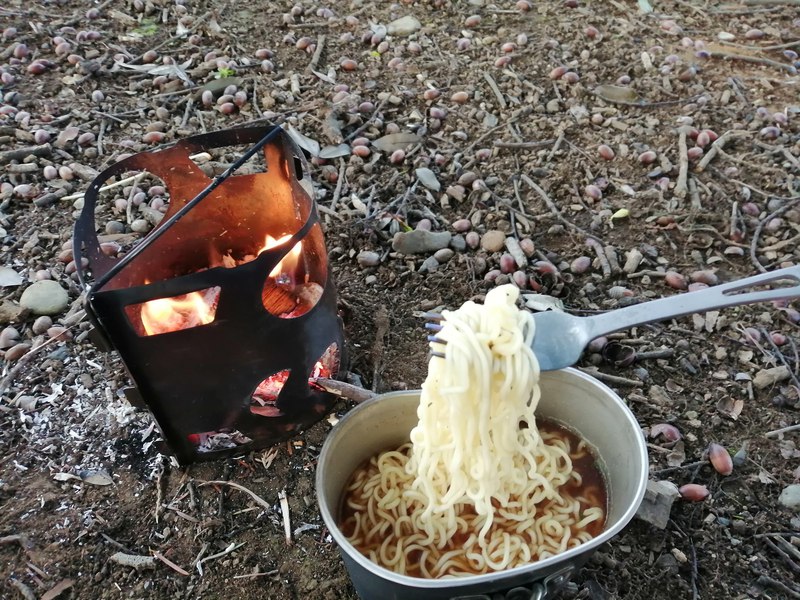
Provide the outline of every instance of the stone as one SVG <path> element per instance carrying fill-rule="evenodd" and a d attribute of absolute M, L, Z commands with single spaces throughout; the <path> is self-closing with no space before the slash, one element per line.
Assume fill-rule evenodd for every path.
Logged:
<path fill-rule="evenodd" d="M 481 238 L 480 246 L 486 251 L 492 253 L 502 250 L 505 245 L 506 236 L 505 233 L 499 230 L 488 230 Z"/>
<path fill-rule="evenodd" d="M 387 32 L 389 35 L 400 36 L 407 36 L 415 32 L 421 28 L 421 22 L 412 15 L 407 15 L 390 22 L 387 26 Z"/>
<path fill-rule="evenodd" d="M 464 236 L 460 235 L 455 235 L 451 240 L 450 244 L 450 248 L 457 252 L 465 252 L 467 244 Z"/>
<path fill-rule="evenodd" d="M 791 510 L 800 511 L 800 484 L 791 484 L 784 488 L 781 493 L 778 500 L 781 505 Z"/>
<path fill-rule="evenodd" d="M 444 248 L 439 250 L 434 253 L 434 258 L 440 263 L 445 263 L 449 261 L 453 257 L 455 253 L 452 249 L 448 248 Z"/>
<path fill-rule="evenodd" d="M 20 307 L 30 310 L 33 314 L 40 315 L 53 315 L 61 313 L 67 306 L 69 302 L 67 291 L 57 282 L 52 280 L 42 280 L 34 283 L 24 290 L 20 299 Z"/>
<path fill-rule="evenodd" d="M 372 251 L 362 250 L 357 256 L 356 260 L 361 268 L 365 268 L 377 266 L 380 262 L 380 254 L 376 252 Z"/>
<path fill-rule="evenodd" d="M 393 239 L 392 246 L 393 250 L 405 254 L 418 254 L 435 252 L 448 246 L 452 238 L 452 234 L 448 232 L 433 232 L 422 230 L 414 230 L 407 232 L 400 232 L 396 233 Z"/>
<path fill-rule="evenodd" d="M 434 256 L 431 256 L 424 260 L 418 269 L 419 273 L 426 273 L 436 271 L 440 265 L 440 264 Z"/>
<path fill-rule="evenodd" d="M 0 324 L 6 324 L 19 321 L 24 316 L 22 315 L 26 312 L 24 308 L 7 299 L 0 301 Z"/>

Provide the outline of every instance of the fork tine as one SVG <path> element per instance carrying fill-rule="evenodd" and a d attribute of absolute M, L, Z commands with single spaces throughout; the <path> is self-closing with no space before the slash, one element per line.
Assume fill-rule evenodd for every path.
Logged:
<path fill-rule="evenodd" d="M 445 345 L 447 344 L 447 341 L 443 339 L 436 336 L 430 335 L 428 335 L 427 338 L 428 341 L 434 343 Z"/>
<path fill-rule="evenodd" d="M 433 321 L 440 321 L 444 320 L 444 316 L 440 313 L 434 312 L 425 312 L 420 315 L 421 318 Z"/>
<path fill-rule="evenodd" d="M 441 331 L 443 329 L 443 325 L 442 325 L 438 323 L 434 323 L 426 322 L 424 326 L 427 329 L 432 331 L 437 332 Z"/>
<path fill-rule="evenodd" d="M 430 356 L 444 359 L 445 357 L 446 356 L 442 353 L 436 352 L 430 352 Z"/>

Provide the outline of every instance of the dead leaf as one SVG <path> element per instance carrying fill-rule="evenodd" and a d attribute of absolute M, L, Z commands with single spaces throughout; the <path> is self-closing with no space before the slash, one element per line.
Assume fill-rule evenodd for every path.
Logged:
<path fill-rule="evenodd" d="M 762 468 L 757 475 L 757 479 L 760 483 L 765 484 L 775 484 L 776 482 L 772 475 Z"/>
<path fill-rule="evenodd" d="M 441 189 L 441 185 L 432 170 L 426 167 L 416 168 L 415 173 L 420 182 L 427 188 L 433 191 L 438 191 Z"/>
<path fill-rule="evenodd" d="M 23 281 L 22 277 L 12 268 L 3 266 L 4 267 L 0 267 L 0 287 L 11 287 L 21 285 Z"/>
<path fill-rule="evenodd" d="M 389 134 L 375 140 L 371 143 L 374 147 L 383 152 L 389 153 L 399 149 L 405 149 L 408 145 L 419 143 L 422 139 L 418 134 L 406 132 L 400 132 Z"/>
<path fill-rule="evenodd" d="M 671 467 L 676 467 L 680 466 L 685 462 L 686 458 L 684 445 L 683 441 L 678 441 L 670 452 L 666 457 L 668 465 Z"/>
<path fill-rule="evenodd" d="M 81 478 L 76 475 L 70 473 L 62 472 L 54 474 L 53 478 L 54 480 L 62 482 L 70 480 L 81 480 Z"/>
<path fill-rule="evenodd" d="M 719 400 L 716 407 L 719 412 L 733 420 L 737 420 L 743 409 L 744 401 L 740 399 L 734 399 L 728 396 Z"/>
<path fill-rule="evenodd" d="M 351 154 L 351 149 L 349 145 L 345 143 L 340 144 L 323 147 L 319 154 L 319 158 L 326 159 L 331 159 L 348 156 Z"/>
<path fill-rule="evenodd" d="M 665 387 L 668 392 L 673 393 L 679 393 L 683 391 L 683 387 L 679 385 L 676 381 L 670 378 L 665 381 Z"/>
<path fill-rule="evenodd" d="M 601 85 L 594 89 L 594 93 L 602 99 L 612 103 L 625 104 L 637 104 L 640 102 L 638 94 L 632 89 L 627 87 L 614 85 Z"/>
<path fill-rule="evenodd" d="M 319 157 L 320 153 L 320 144 L 316 141 L 304 135 L 295 129 L 291 124 L 287 124 L 286 127 L 287 132 L 294 142 L 304 150 L 306 150 L 312 157 Z"/>
<path fill-rule="evenodd" d="M 109 474 L 101 470 L 95 471 L 83 471 L 79 472 L 80 479 L 84 482 L 93 485 L 104 486 L 113 484 L 113 480 Z"/>
<path fill-rule="evenodd" d="M 654 385 L 649 388 L 648 393 L 650 400 L 654 403 L 658 405 L 663 405 L 672 404 L 672 399 L 662 386 Z"/>
<path fill-rule="evenodd" d="M 53 600 L 59 596 L 74 585 L 74 580 L 70 579 L 64 579 L 53 587 L 47 592 L 41 596 L 41 600 Z"/>
<path fill-rule="evenodd" d="M 563 300 L 544 294 L 523 294 L 523 298 L 525 302 L 525 306 L 529 309 L 539 311 L 554 310 L 562 312 L 564 311 Z"/>

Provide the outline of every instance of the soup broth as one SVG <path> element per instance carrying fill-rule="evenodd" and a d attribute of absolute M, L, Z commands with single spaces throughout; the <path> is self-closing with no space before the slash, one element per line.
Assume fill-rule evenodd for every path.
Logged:
<path fill-rule="evenodd" d="M 478 559 L 470 549 L 483 542 L 476 533 L 484 522 L 469 503 L 458 504 L 456 533 L 439 545 L 416 529 L 410 516 L 414 505 L 413 494 L 409 480 L 397 476 L 408 460 L 412 445 L 406 443 L 398 449 L 391 449 L 371 458 L 356 469 L 344 490 L 339 513 L 340 529 L 356 549 L 376 563 L 390 570 L 414 577 L 437 578 L 473 575 L 500 570 Z M 572 462 L 570 478 L 557 488 L 553 497 L 543 499 L 510 497 L 505 503 L 493 500 L 495 514 L 488 537 L 489 553 L 504 570 L 554 555 L 592 539 L 603 531 L 607 512 L 607 489 L 599 462 L 590 446 L 570 429 L 553 420 L 537 420 L 537 428 L 545 445 L 561 447 Z M 534 514 L 545 518 L 530 518 L 532 502 L 535 506 Z M 381 469 L 388 461 L 393 468 Z"/>

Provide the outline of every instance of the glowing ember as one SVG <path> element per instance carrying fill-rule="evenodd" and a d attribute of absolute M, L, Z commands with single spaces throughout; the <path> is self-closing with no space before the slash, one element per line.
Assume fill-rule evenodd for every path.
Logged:
<path fill-rule="evenodd" d="M 153 335 L 186 329 L 213 322 L 220 291 L 219 287 L 215 287 L 178 296 L 153 300 L 141 305 L 141 321 L 147 335 Z"/>
<path fill-rule="evenodd" d="M 282 370 L 264 379 L 257 387 L 252 396 L 252 401 L 251 412 L 264 416 L 282 416 L 280 410 L 274 405 L 290 374 L 290 370 Z M 318 378 L 327 378 L 332 376 L 332 368 L 326 365 L 321 361 L 317 361 L 308 380 L 309 385 L 313 387 L 317 387 L 315 381 Z"/>

